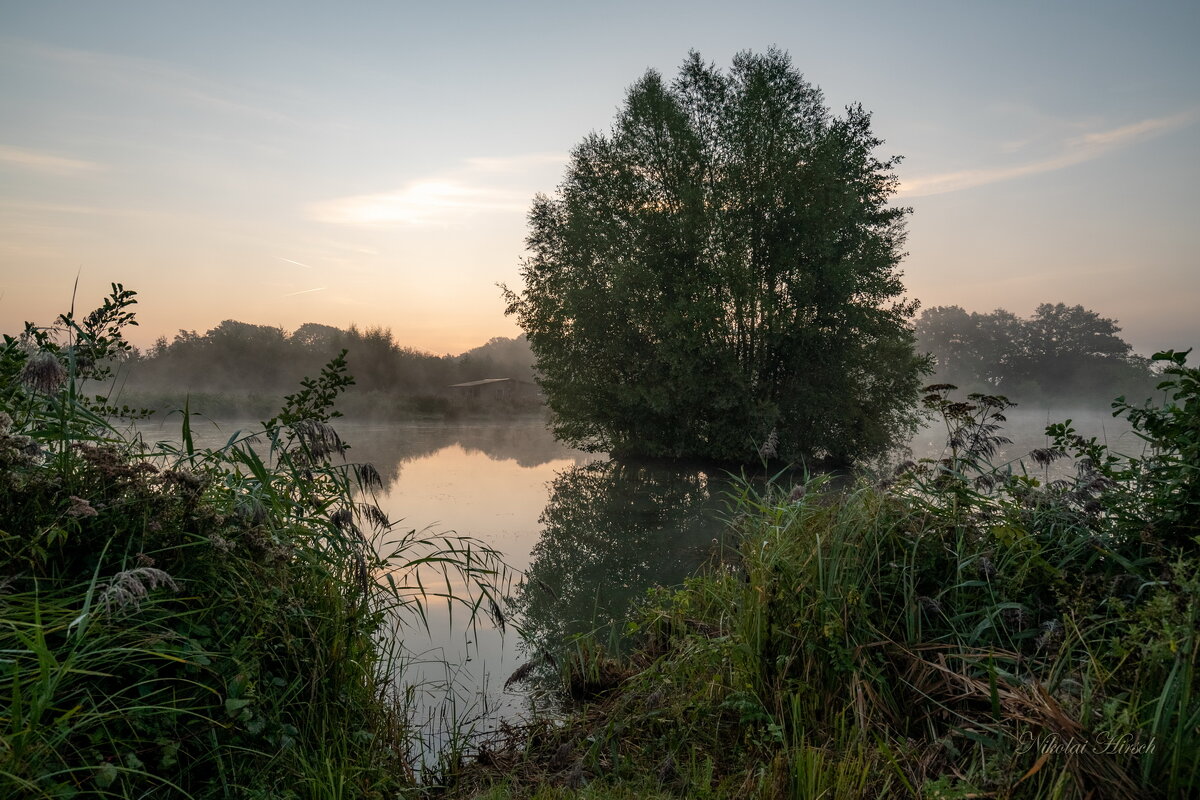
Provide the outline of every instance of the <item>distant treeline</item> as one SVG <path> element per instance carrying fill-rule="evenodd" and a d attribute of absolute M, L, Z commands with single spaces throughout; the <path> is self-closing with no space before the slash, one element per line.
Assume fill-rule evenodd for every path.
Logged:
<path fill-rule="evenodd" d="M 1040 304 L 1030 318 L 1022 318 L 1001 308 L 989 313 L 968 312 L 957 306 L 942 306 L 925 309 L 916 324 L 917 348 L 934 356 L 936 370 L 933 381 L 953 384 L 964 390 L 1004 394 L 1011 399 L 1026 402 L 1066 400 L 1085 402 L 1096 398 L 1106 403 L 1117 395 L 1127 395 L 1131 401 L 1148 395 L 1157 381 L 1148 359 L 1136 354 L 1120 336 L 1117 323 L 1079 305 Z"/>
<path fill-rule="evenodd" d="M 321 366 L 343 349 L 356 383 L 341 405 L 356 416 L 406 417 L 520 413 L 540 409 L 541 397 L 534 386 L 533 357 L 526 337 L 498 337 L 459 355 L 436 355 L 398 344 L 390 330 L 378 327 L 345 329 L 310 322 L 289 333 L 281 328 L 229 320 L 204 333 L 182 330 L 170 340 L 162 336 L 149 350 L 133 353 L 124 368 L 123 402 L 161 408 L 178 407 L 187 396 L 193 409 L 213 415 L 255 416 L 273 409 L 281 396 L 296 390 L 302 377 L 320 373 Z M 954 384 L 964 390 L 1000 393 L 1022 402 L 1110 400 L 1119 394 L 1134 398 L 1149 394 L 1156 380 L 1148 359 L 1133 353 L 1132 347 L 1120 337 L 1117 322 L 1078 305 L 1044 303 L 1025 319 L 1001 308 L 989 313 L 969 312 L 956 305 L 927 308 L 915 324 L 917 350 L 934 356 L 935 373 L 928 381 Z M 450 389 L 452 385 L 488 378 L 512 378 L 513 386 L 475 389 Z"/>
<path fill-rule="evenodd" d="M 398 344 L 390 330 L 376 327 L 344 329 L 310 322 L 290 333 L 281 328 L 229 320 L 204 333 L 182 330 L 170 340 L 162 336 L 149 350 L 133 354 L 123 369 L 126 378 L 120 402 L 158 407 L 177 406 L 186 395 L 193 409 L 210 414 L 255 415 L 276 405 L 279 396 L 296 391 L 303 377 L 318 374 L 322 365 L 344 349 L 355 383 L 341 404 L 356 414 L 379 416 L 450 415 L 528 411 L 540 407 L 540 399 L 533 383 L 532 355 L 525 339 L 499 337 L 459 355 L 435 355 Z M 479 390 L 450 389 L 451 385 L 488 378 L 511 378 L 513 385 Z"/>

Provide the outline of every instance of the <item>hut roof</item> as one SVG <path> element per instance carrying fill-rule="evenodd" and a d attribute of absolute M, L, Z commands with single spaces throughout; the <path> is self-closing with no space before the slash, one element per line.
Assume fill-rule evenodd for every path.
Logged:
<path fill-rule="evenodd" d="M 503 378 L 490 378 L 467 382 L 450 385 L 448 388 L 469 388 L 505 382 L 512 382 L 512 378 L 505 377 Z"/>

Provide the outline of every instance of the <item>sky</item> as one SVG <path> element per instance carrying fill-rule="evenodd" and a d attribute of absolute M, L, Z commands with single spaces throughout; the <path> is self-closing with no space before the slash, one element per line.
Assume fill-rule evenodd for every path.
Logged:
<path fill-rule="evenodd" d="M 836 111 L 856 101 L 872 112 L 882 156 L 901 155 L 899 204 L 913 207 L 903 267 L 908 294 L 926 306 L 956 305 L 981 313 L 1002 307 L 1025 317 L 1041 302 L 1077 303 L 1116 320 L 1139 353 L 1200 343 L 1200 3 L 1159 1 L 947 2 L 522 2 L 89 2 L 0 0 L 0 332 L 17 333 L 26 319 L 45 325 L 72 303 L 90 310 L 116 281 L 139 292 L 137 345 L 233 319 L 292 330 L 306 322 L 390 328 L 400 343 L 439 354 L 461 352 L 494 337 L 517 335 L 496 284 L 519 287 L 528 209 L 536 192 L 553 193 L 573 147 L 590 132 L 609 130 L 628 87 L 650 68 L 672 78 L 691 49 L 725 67 L 738 51 L 783 48 Z"/>

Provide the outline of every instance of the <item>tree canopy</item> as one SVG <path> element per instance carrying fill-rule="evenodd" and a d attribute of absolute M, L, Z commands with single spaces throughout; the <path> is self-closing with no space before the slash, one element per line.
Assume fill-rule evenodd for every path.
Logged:
<path fill-rule="evenodd" d="M 934 307 L 924 310 L 915 326 L 919 350 L 930 353 L 935 360 L 937 379 L 967 389 L 1003 393 L 1011 398 L 1023 400 L 1060 398 L 1083 399 L 1090 396 L 1108 402 L 1114 395 L 1148 393 L 1154 381 L 1148 360 L 1133 353 L 1131 346 L 1119 336 L 1120 329 L 1116 322 L 1080 305 L 1042 303 L 1029 318 L 1022 318 L 1001 308 L 989 313 L 969 312 L 957 306 Z"/>
<path fill-rule="evenodd" d="M 897 185 L 895 158 L 878 160 L 869 114 L 856 104 L 835 117 L 782 51 L 741 53 L 725 73 L 692 52 L 672 84 L 651 70 L 632 86 L 610 134 L 590 133 L 576 148 L 556 196 L 538 195 L 530 213 L 522 292 L 507 291 L 508 307 L 529 336 L 558 437 L 585 449 L 663 456 L 750 460 L 773 450 L 781 458 L 830 457 L 841 461 L 882 450 L 906 429 L 923 362 L 914 352 L 908 323 L 916 306 L 901 299 L 900 263 L 907 209 L 888 205 Z"/>

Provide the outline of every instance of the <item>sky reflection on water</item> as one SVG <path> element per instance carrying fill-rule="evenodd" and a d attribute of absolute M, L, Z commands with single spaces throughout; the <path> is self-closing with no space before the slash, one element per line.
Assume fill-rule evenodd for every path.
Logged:
<path fill-rule="evenodd" d="M 425 608 L 429 631 L 411 623 L 397 629 L 412 659 L 403 679 L 420 683 L 417 712 L 431 720 L 426 745 L 433 752 L 446 745 L 447 715 L 491 717 L 481 730 L 528 712 L 533 700 L 525 685 L 504 686 L 506 679 L 527 660 L 549 663 L 544 654 L 558 652 L 567 636 L 595 629 L 621 617 L 630 602 L 655 585 L 676 585 L 713 556 L 722 544 L 724 496 L 731 483 L 725 473 L 617 462 L 564 447 L 553 438 L 540 419 L 460 423 L 437 422 L 370 424 L 337 421 L 338 432 L 351 445 L 347 460 L 374 464 L 384 480 L 376 500 L 400 533 L 409 531 L 470 537 L 501 552 L 512 572 L 504 582 L 506 630 L 501 633 L 486 614 L 472 627 L 467 609 L 433 601 Z M 1141 445 L 1123 422 L 1098 411 L 1012 410 L 1005 430 L 1014 441 L 997 462 L 1018 457 L 1047 443 L 1042 431 L 1047 423 L 1073 417 L 1082 434 L 1098 436 L 1119 450 L 1138 453 Z M 253 424 L 195 423 L 196 446 L 222 446 L 236 428 L 253 428 Z M 936 425 L 913 438 L 913 457 L 938 457 L 944 437 Z M 147 440 L 179 438 L 170 420 L 164 426 L 140 425 Z M 445 588 L 444 578 L 424 574 L 429 587 Z M 466 587 L 452 580 L 450 590 L 461 595 Z"/>

